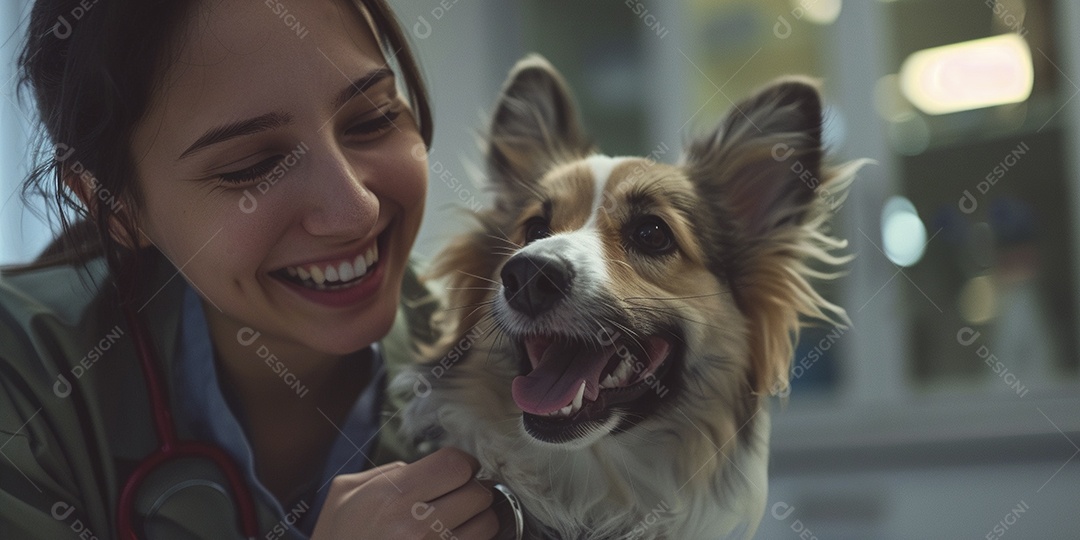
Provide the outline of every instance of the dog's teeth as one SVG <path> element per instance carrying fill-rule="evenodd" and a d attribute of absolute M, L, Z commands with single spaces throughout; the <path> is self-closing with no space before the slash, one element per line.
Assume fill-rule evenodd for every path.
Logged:
<path fill-rule="evenodd" d="M 604 389 L 609 388 L 613 388 L 617 386 L 617 382 L 615 378 L 610 374 L 608 374 L 600 385 L 600 388 Z"/>
<path fill-rule="evenodd" d="M 575 411 L 579 410 L 582 406 L 584 392 L 587 384 L 583 381 L 580 386 L 577 394 L 572 403 L 572 410 Z"/>
<path fill-rule="evenodd" d="M 614 377 L 616 381 L 615 386 L 619 387 L 624 386 L 632 375 L 632 367 L 629 360 L 622 360 L 614 372 Z"/>
<path fill-rule="evenodd" d="M 567 406 L 563 408 L 558 411 L 559 415 L 563 416 L 567 416 L 571 413 L 572 409 L 572 405 L 567 405 Z"/>

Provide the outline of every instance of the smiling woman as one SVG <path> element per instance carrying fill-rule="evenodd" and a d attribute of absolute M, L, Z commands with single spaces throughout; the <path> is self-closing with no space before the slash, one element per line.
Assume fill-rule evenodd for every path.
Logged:
<path fill-rule="evenodd" d="M 432 299 L 415 277 L 408 258 L 423 215 L 431 115 L 415 61 L 393 15 L 383 0 L 279 2 L 119 0 L 84 9 L 61 36 L 48 30 L 80 4 L 79 0 L 36 0 L 20 59 L 21 84 L 36 100 L 46 142 L 57 149 L 26 179 L 26 193 L 41 192 L 52 198 L 64 232 L 36 263 L 6 270 L 0 276 L 0 427 L 6 460 L 0 461 L 0 515 L 0 538 L 59 538 L 81 530 L 100 538 L 342 538 L 425 537 L 433 519 L 460 538 L 491 538 L 498 528 L 489 487 L 474 480 L 476 461 L 451 448 L 406 465 L 413 450 L 378 429 L 394 414 L 382 396 L 387 375 L 409 360 L 418 341 L 431 340 Z M 417 520 L 410 509 L 421 503 L 431 507 L 430 520 Z"/>

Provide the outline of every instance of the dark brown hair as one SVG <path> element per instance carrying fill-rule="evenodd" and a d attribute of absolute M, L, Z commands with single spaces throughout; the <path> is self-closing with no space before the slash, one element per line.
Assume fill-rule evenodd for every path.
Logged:
<path fill-rule="evenodd" d="M 138 255 L 110 236 L 110 222 L 117 222 L 129 238 L 139 238 L 131 213 L 122 209 L 135 208 L 142 199 L 135 178 L 135 163 L 131 143 L 136 124 L 141 120 L 177 51 L 189 12 L 197 7 L 192 0 L 102 0 L 86 9 L 80 0 L 36 0 L 31 12 L 26 37 L 18 59 L 20 99 L 24 90 L 32 93 L 42 123 L 37 148 L 47 148 L 23 183 L 23 200 L 44 196 L 49 202 L 47 221 L 59 220 L 60 233 L 33 263 L 11 270 L 22 271 L 58 264 L 85 264 L 96 257 L 104 257 L 113 276 L 120 275 L 128 264 L 138 264 Z M 430 147 L 433 127 L 428 97 L 420 72 L 404 34 L 386 0 L 350 0 L 356 6 L 367 11 L 386 57 L 395 59 L 407 87 L 422 139 Z M 75 177 L 97 203 L 91 212 L 65 183 Z"/>

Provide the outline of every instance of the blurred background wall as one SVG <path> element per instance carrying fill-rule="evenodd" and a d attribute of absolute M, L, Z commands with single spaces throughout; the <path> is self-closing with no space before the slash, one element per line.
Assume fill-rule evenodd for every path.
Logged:
<path fill-rule="evenodd" d="M 777 76 L 798 73 L 820 78 L 827 103 L 826 141 L 836 161 L 867 157 L 876 163 L 864 168 L 834 224 L 857 256 L 845 278 L 821 286 L 854 320 L 850 329 L 822 327 L 805 330 L 795 356 L 791 395 L 775 403 L 769 505 L 758 538 L 1076 538 L 1080 527 L 1080 388 L 1076 273 L 1080 259 L 1080 161 L 1077 156 L 1080 121 L 1080 3 L 1070 0 L 594 0 L 392 0 L 421 60 L 434 98 L 436 134 L 431 156 L 429 211 L 415 252 L 426 259 L 467 222 L 460 211 L 486 202 L 477 138 L 507 70 L 526 52 L 541 52 L 565 74 L 575 91 L 591 134 L 605 153 L 647 155 L 666 162 L 676 162 L 687 137 L 713 127 L 733 104 Z M 48 228 L 20 203 L 16 188 L 26 171 L 28 120 L 12 103 L 12 83 L 5 84 L 0 114 L 0 263 L 27 260 L 51 236 Z M 3 56 L 13 57 L 26 0 L 9 0 L 0 8 Z M 11 60 L 0 65 L 0 78 L 11 81 Z"/>

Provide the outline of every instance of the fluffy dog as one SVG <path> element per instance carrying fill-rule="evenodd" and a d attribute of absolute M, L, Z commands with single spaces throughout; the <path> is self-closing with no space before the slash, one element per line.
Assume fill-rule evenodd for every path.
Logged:
<path fill-rule="evenodd" d="M 502 481 L 518 495 L 527 513 L 527 537 L 571 539 L 664 538 L 677 540 L 753 536 L 766 504 L 769 423 L 765 397 L 787 387 L 792 348 L 803 316 L 840 324 L 847 315 L 813 290 L 808 278 L 829 276 L 821 269 L 847 260 L 830 253 L 846 244 L 829 236 L 824 227 L 832 205 L 841 201 L 857 164 L 829 168 L 823 163 L 821 100 L 814 84 L 800 79 L 780 80 L 739 105 L 710 134 L 693 141 L 678 165 L 598 154 L 586 139 L 565 81 L 544 59 L 532 55 L 514 67 L 496 105 L 487 142 L 487 169 L 495 204 L 477 214 L 477 227 L 453 242 L 435 259 L 434 276 L 446 279 L 449 331 L 429 363 L 415 366 L 395 380 L 396 391 L 414 394 L 403 412 L 403 430 L 413 441 L 460 447 L 480 459 L 484 475 Z"/>

